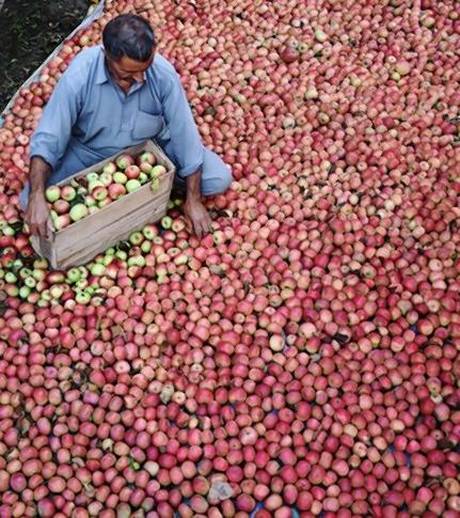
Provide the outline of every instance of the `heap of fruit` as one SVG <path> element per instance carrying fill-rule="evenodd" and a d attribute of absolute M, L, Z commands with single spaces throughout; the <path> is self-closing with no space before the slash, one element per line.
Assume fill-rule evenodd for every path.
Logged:
<path fill-rule="evenodd" d="M 75 34 L 45 66 L 38 81 L 21 90 L 0 131 L 0 501 L 0 518 L 26 517 L 61 518 L 316 518 L 458 518 L 460 511 L 460 246 L 459 117 L 460 113 L 459 12 L 455 0 L 111 0 L 101 19 Z M 17 195 L 27 177 L 29 138 L 61 73 L 82 47 L 98 43 L 106 22 L 120 12 L 138 12 L 154 25 L 160 51 L 177 67 L 204 142 L 231 165 L 235 181 L 226 193 L 205 201 L 213 217 L 214 232 L 200 239 L 187 230 L 181 208 L 173 207 L 159 224 L 146 227 L 81 267 L 55 273 L 33 255 L 28 236 L 22 229 Z"/>
<path fill-rule="evenodd" d="M 45 194 L 49 206 L 51 218 L 55 229 L 59 231 L 72 223 L 80 220 L 91 214 L 95 213 L 121 197 L 139 189 L 148 182 L 154 192 L 158 190 L 161 176 L 166 172 L 165 166 L 157 163 L 154 153 L 145 151 L 136 157 L 126 154 L 119 155 L 114 162 L 109 162 L 99 171 L 91 172 L 85 176 L 74 177 L 67 185 L 52 185 L 47 188 Z"/>

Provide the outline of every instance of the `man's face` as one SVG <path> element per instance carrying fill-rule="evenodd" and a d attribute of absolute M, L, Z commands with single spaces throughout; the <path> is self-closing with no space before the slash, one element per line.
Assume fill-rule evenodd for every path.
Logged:
<path fill-rule="evenodd" d="M 153 61 L 154 57 L 154 52 L 153 51 L 150 59 L 144 62 L 137 61 L 125 56 L 117 60 L 112 59 L 106 54 L 108 68 L 115 81 L 126 93 L 135 81 L 141 83 L 144 81 L 144 76 L 145 72 L 149 67 Z"/>

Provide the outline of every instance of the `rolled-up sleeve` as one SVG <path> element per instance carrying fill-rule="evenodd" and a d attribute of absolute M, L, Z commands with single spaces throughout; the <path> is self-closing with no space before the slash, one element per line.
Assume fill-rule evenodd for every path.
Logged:
<path fill-rule="evenodd" d="M 71 136 L 72 128 L 77 120 L 80 107 L 80 99 L 78 93 L 71 84 L 71 80 L 68 75 L 64 74 L 56 86 L 44 110 L 38 126 L 31 139 L 30 148 L 30 156 L 41 156 L 54 170 L 59 160 L 63 157 Z"/>
<path fill-rule="evenodd" d="M 163 109 L 163 113 L 169 132 L 171 141 L 170 143 L 178 168 L 178 173 L 181 177 L 185 177 L 195 173 L 202 167 L 204 159 L 204 149 L 192 112 L 178 75 L 175 71 L 171 76 L 167 89 L 162 99 Z"/>

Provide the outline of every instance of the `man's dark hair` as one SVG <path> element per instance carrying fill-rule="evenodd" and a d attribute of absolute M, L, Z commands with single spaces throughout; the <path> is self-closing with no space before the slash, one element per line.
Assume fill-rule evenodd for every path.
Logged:
<path fill-rule="evenodd" d="M 136 61 L 144 62 L 149 59 L 156 44 L 155 37 L 153 30 L 147 21 L 141 16 L 130 14 L 124 14 L 115 18 L 108 23 L 104 29 L 103 34 L 103 44 L 108 56 L 117 61 L 125 56 Z"/>

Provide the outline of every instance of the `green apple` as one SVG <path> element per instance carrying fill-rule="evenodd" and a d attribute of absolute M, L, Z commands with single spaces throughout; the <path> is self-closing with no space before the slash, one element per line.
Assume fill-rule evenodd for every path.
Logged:
<path fill-rule="evenodd" d="M 70 224 L 70 219 L 69 214 L 63 214 L 58 216 L 54 222 L 55 229 L 59 231 L 64 228 Z"/>
<path fill-rule="evenodd" d="M 61 190 L 59 186 L 55 185 L 48 187 L 45 192 L 45 196 L 48 202 L 53 203 L 59 199 L 61 195 Z"/>
<path fill-rule="evenodd" d="M 21 279 L 25 279 L 25 278 L 30 276 L 31 274 L 32 276 L 32 270 L 31 270 L 28 268 L 22 268 L 19 272 L 19 276 Z"/>
<path fill-rule="evenodd" d="M 81 278 L 81 274 L 80 270 L 76 267 L 73 267 L 67 271 L 67 281 L 71 283 L 72 284 L 78 282 Z"/>
<path fill-rule="evenodd" d="M 37 284 L 37 281 L 31 276 L 24 279 L 24 284 L 28 287 L 32 289 L 33 287 L 34 289 Z"/>
<path fill-rule="evenodd" d="M 103 168 L 103 174 L 105 174 L 106 173 L 111 175 L 116 172 L 116 166 L 114 162 L 108 162 Z"/>
<path fill-rule="evenodd" d="M 76 222 L 82 219 L 88 215 L 88 207 L 82 203 L 78 203 L 72 207 L 69 214 L 72 221 Z"/>
<path fill-rule="evenodd" d="M 145 226 L 142 230 L 143 235 L 146 239 L 151 240 L 156 236 L 158 235 L 158 230 L 156 226 L 152 224 L 150 224 Z"/>
<path fill-rule="evenodd" d="M 104 187 L 103 183 L 98 179 L 90 182 L 88 182 L 88 189 L 91 194 L 96 188 L 100 187 Z"/>
<path fill-rule="evenodd" d="M 81 290 L 83 291 L 78 291 L 76 294 L 75 299 L 78 304 L 87 305 L 91 300 L 91 294 L 86 290 Z"/>
<path fill-rule="evenodd" d="M 164 216 L 161 220 L 161 224 L 163 227 L 163 228 L 167 229 L 171 228 L 172 222 L 172 218 L 168 216 Z"/>
<path fill-rule="evenodd" d="M 122 250 L 118 250 L 115 254 L 116 258 L 117 258 L 123 261 L 127 261 L 126 260 L 128 256 L 127 252 L 126 252 Z"/>
<path fill-rule="evenodd" d="M 141 183 L 136 179 L 132 179 L 127 181 L 126 186 L 127 192 L 129 193 L 133 192 L 141 187 Z"/>
<path fill-rule="evenodd" d="M 78 267 L 81 273 L 82 278 L 86 278 L 88 275 L 88 271 L 86 267 L 82 266 L 81 266 L 79 267 Z"/>
<path fill-rule="evenodd" d="M 71 201 L 75 199 L 77 193 L 75 188 L 69 185 L 66 185 L 62 187 L 61 192 L 61 196 L 64 200 L 69 201 Z"/>
<path fill-rule="evenodd" d="M 31 292 L 31 288 L 25 285 L 19 288 L 19 292 L 18 293 L 19 297 L 23 299 L 27 299 L 29 296 Z"/>
<path fill-rule="evenodd" d="M 133 266 L 137 266 L 141 267 L 145 266 L 145 258 L 141 255 L 137 256 L 132 256 L 128 258 L 128 267 Z"/>
<path fill-rule="evenodd" d="M 90 174 L 89 172 L 87 176 L 86 174 L 86 179 L 88 183 L 88 184 L 99 180 L 99 174 L 96 172 L 91 172 Z"/>
<path fill-rule="evenodd" d="M 108 172 L 104 172 L 100 175 L 99 180 L 105 187 L 107 187 L 112 183 L 113 179 L 113 174 L 112 174 Z"/>
<path fill-rule="evenodd" d="M 101 209 L 103 208 L 112 202 L 113 201 L 109 198 L 106 198 L 98 202 L 98 208 Z"/>
<path fill-rule="evenodd" d="M 144 162 L 149 163 L 147 164 L 152 165 L 156 163 L 156 158 L 154 154 L 151 152 L 145 151 L 139 156 L 139 160 L 141 163 Z"/>
<path fill-rule="evenodd" d="M 137 231 L 135 232 L 134 232 L 129 236 L 129 240 L 131 244 L 135 245 L 139 245 L 144 240 L 144 236 L 141 232 Z"/>
<path fill-rule="evenodd" d="M 165 166 L 161 165 L 156 165 L 151 169 L 150 174 L 151 177 L 154 177 L 162 175 L 167 171 Z"/>
<path fill-rule="evenodd" d="M 5 279 L 6 283 L 10 284 L 14 284 L 17 282 L 17 278 L 15 274 L 12 272 L 6 272 L 4 279 Z"/>
<path fill-rule="evenodd" d="M 83 289 L 87 287 L 88 285 L 88 280 L 86 279 L 79 279 L 75 284 L 76 288 L 79 289 Z"/>
<path fill-rule="evenodd" d="M 141 171 L 138 178 L 141 184 L 142 184 L 146 183 L 149 177 L 146 173 L 142 172 Z"/>
<path fill-rule="evenodd" d="M 101 185 L 102 186 L 98 186 L 93 190 L 92 194 L 95 200 L 99 201 L 99 202 L 106 199 L 108 195 L 108 193 L 107 188 Z"/>
<path fill-rule="evenodd" d="M 105 265 L 104 265 L 100 263 L 95 263 L 90 267 L 90 271 L 91 275 L 96 276 L 101 276 L 104 274 L 105 270 Z"/>
<path fill-rule="evenodd" d="M 146 240 L 141 243 L 140 247 L 143 253 L 147 253 L 146 254 L 150 252 L 152 247 L 152 243 L 148 240 Z"/>
<path fill-rule="evenodd" d="M 128 180 L 127 176 L 123 173 L 119 171 L 118 171 L 113 174 L 113 181 L 118 184 L 125 184 Z"/>
<path fill-rule="evenodd" d="M 96 205 L 96 201 L 93 195 L 86 195 L 84 198 L 84 202 L 87 207 L 92 207 Z"/>
<path fill-rule="evenodd" d="M 49 290 L 50 294 L 53 299 L 58 299 L 63 295 L 64 291 L 63 287 L 58 285 L 52 285 Z"/>

